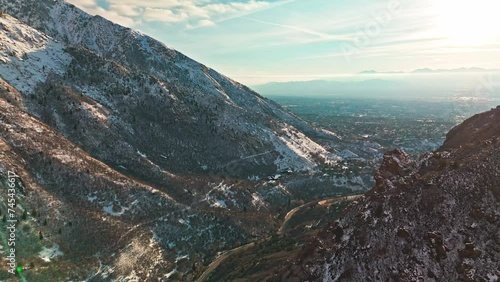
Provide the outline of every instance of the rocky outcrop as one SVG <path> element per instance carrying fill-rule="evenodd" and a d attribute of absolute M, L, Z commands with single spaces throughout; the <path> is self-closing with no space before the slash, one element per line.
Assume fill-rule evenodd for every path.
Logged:
<path fill-rule="evenodd" d="M 500 164 L 500 110 L 498 108 L 469 119 L 452 130 L 440 151 L 426 154 L 413 161 L 401 150 L 387 152 L 376 176 L 376 186 L 366 194 L 365 199 L 350 206 L 340 218 L 318 234 L 314 241 L 306 245 L 293 266 L 279 278 L 283 281 L 388 281 L 498 281 L 500 273 Z"/>
<path fill-rule="evenodd" d="M 494 138 L 500 138 L 500 105 L 497 108 L 485 113 L 478 114 L 467 120 L 454 128 L 447 134 L 447 138 L 442 147 L 444 149 L 458 148 L 461 146 L 469 145 L 475 143 L 488 140 Z"/>

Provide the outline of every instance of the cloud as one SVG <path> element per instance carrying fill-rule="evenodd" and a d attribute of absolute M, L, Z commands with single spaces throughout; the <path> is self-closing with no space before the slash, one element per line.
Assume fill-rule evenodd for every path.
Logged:
<path fill-rule="evenodd" d="M 94 15 L 97 14 L 116 22 L 130 27 L 143 22 L 161 22 L 169 24 L 180 24 L 190 28 L 195 28 L 212 26 L 219 22 L 243 15 L 247 15 L 293 1 L 289 0 L 274 2 L 268 0 L 248 0 L 244 1 L 230 0 L 233 2 L 222 2 L 215 0 L 164 0 L 160 1 L 156 0 L 106 0 L 107 4 L 105 8 L 99 5 L 96 0 L 66 0 L 69 2 L 80 7 L 87 12 Z"/>
<path fill-rule="evenodd" d="M 189 19 L 189 15 L 186 12 L 182 11 L 174 11 L 166 9 L 146 8 L 143 13 L 143 19 L 146 21 L 154 21 L 170 23 L 174 23 L 183 22 Z"/>
<path fill-rule="evenodd" d="M 286 25 L 275 23 L 264 21 L 246 17 L 240 17 L 240 18 L 259 23 L 274 26 L 283 28 L 291 30 L 318 37 L 322 39 L 329 40 L 349 40 L 353 38 L 350 36 L 338 35 L 334 35 L 313 30 L 295 26 L 290 25 Z"/>
<path fill-rule="evenodd" d="M 122 6 L 124 7 L 116 7 L 116 9 L 106 9 L 101 7 L 97 4 L 96 0 L 66 0 L 70 3 L 81 8 L 88 13 L 92 15 L 99 15 L 123 26 L 132 27 L 139 23 L 140 19 L 133 17 L 138 14 L 134 14 L 134 10 L 131 10 L 130 7 Z"/>

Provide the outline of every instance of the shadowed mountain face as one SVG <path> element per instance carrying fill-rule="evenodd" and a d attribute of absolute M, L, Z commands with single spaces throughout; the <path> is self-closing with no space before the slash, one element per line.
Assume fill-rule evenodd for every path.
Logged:
<path fill-rule="evenodd" d="M 274 279 L 285 281 L 364 281 L 415 281 L 421 279 L 425 281 L 497 281 L 500 274 L 498 263 L 500 259 L 500 141 L 500 109 L 498 108 L 471 118 L 451 131 L 443 147 L 437 152 L 425 154 L 417 160 L 411 160 L 405 152 L 398 150 L 386 153 L 382 164 L 375 177 L 376 184 L 359 203 L 351 205 L 338 220 L 323 230 L 303 248 L 294 263 Z"/>

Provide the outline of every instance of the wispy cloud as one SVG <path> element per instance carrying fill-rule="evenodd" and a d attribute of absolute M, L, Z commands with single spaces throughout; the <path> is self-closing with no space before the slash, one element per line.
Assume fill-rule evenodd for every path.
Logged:
<path fill-rule="evenodd" d="M 212 0 L 164 0 L 160 1 L 154 0 L 107 0 L 106 8 L 99 6 L 97 0 L 67 0 L 72 3 L 82 8 L 92 14 L 98 14 L 124 25 L 131 26 L 143 22 L 160 22 L 168 24 L 178 24 L 183 25 L 188 28 L 195 28 L 215 25 L 220 22 L 244 15 L 250 15 L 256 12 L 265 10 L 295 1 L 296 0 L 287 0 L 275 2 L 260 0 L 234 1 L 223 2 Z"/>
<path fill-rule="evenodd" d="M 279 27 L 295 31 L 311 35 L 327 40 L 348 40 L 352 39 L 352 37 L 343 35 L 334 35 L 326 33 L 316 31 L 309 29 L 296 26 L 280 24 L 278 23 L 274 23 L 246 17 L 240 17 L 240 18 L 251 21 L 263 24 L 268 25 Z"/>
<path fill-rule="evenodd" d="M 132 7 L 126 5 L 122 6 L 117 6 L 112 9 L 106 9 L 98 5 L 97 0 L 66 0 L 70 3 L 75 5 L 79 7 L 88 13 L 92 15 L 99 15 L 104 17 L 112 21 L 127 27 L 132 27 L 136 25 L 141 22 L 138 12 Z"/>
<path fill-rule="evenodd" d="M 232 77 L 236 77 L 247 83 L 317 77 L 327 74 L 357 73 L 365 69 L 390 70 L 410 70 L 424 67 L 453 68 L 465 65 L 498 67 L 493 65 L 500 60 L 500 33 L 494 23 L 486 26 L 485 22 L 497 23 L 492 7 L 500 7 L 491 0 L 478 0 L 481 5 L 468 1 L 436 0 L 431 1 L 391 0 L 368 1 L 364 0 L 337 1 L 315 0 L 109 0 L 66 0 L 93 14 L 98 14 L 123 25 L 139 29 L 196 59 Z M 487 17 L 481 17 L 471 8 L 490 11 Z M 390 8 L 395 2 L 400 4 L 398 9 Z M 455 20 L 456 24 L 451 24 L 448 19 Z M 469 12 L 477 16 L 471 18 Z M 474 41 L 478 37 L 485 40 Z M 346 51 L 345 46 L 353 47 Z"/>

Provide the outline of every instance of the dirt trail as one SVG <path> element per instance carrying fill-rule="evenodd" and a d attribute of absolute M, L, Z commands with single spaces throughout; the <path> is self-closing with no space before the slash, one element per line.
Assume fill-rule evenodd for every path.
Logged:
<path fill-rule="evenodd" d="M 280 228 L 277 232 L 277 235 L 282 235 L 285 229 L 287 224 L 293 217 L 296 213 L 302 209 L 318 204 L 323 205 L 330 205 L 342 201 L 351 201 L 363 197 L 363 195 L 352 195 L 346 196 L 324 199 L 325 200 L 315 200 L 302 205 L 295 208 L 289 211 L 286 215 L 282 224 Z M 201 282 L 205 281 L 212 272 L 223 262 L 229 257 L 237 253 L 246 251 L 252 247 L 255 246 L 256 242 L 253 242 L 248 244 L 241 246 L 225 252 L 212 262 L 209 266 L 203 273 L 196 281 Z M 270 238 L 265 238 L 259 242 L 267 241 Z"/>

